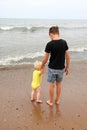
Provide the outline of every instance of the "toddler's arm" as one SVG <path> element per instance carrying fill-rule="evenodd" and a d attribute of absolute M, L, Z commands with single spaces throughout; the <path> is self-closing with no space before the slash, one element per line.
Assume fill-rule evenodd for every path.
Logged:
<path fill-rule="evenodd" d="M 43 74 L 44 72 L 44 67 L 40 70 L 40 74 Z"/>

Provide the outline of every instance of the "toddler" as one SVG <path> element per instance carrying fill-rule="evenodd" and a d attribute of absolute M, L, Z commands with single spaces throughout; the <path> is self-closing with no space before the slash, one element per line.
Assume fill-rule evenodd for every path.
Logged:
<path fill-rule="evenodd" d="M 38 61 L 37 60 L 34 64 L 34 69 L 35 69 L 33 73 L 33 77 L 31 85 L 32 87 L 31 97 L 31 101 L 34 101 L 35 99 L 34 97 L 36 92 L 36 95 L 37 93 L 36 100 L 37 103 L 42 103 L 41 98 L 40 100 L 41 96 L 41 86 L 40 88 L 42 77 L 43 69 L 41 69 L 42 62 Z"/>

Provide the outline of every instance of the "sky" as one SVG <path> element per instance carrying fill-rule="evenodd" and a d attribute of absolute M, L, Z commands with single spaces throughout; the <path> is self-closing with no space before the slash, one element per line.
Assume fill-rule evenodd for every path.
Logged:
<path fill-rule="evenodd" d="M 87 0 L 0 0 L 0 18 L 32 18 L 49 19 L 87 19 Z"/>

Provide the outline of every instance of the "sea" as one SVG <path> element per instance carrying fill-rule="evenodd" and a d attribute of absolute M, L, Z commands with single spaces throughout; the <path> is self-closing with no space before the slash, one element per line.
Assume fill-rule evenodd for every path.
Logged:
<path fill-rule="evenodd" d="M 55 25 L 59 26 L 60 32 L 60 36 L 61 38 L 66 40 L 69 47 L 70 57 L 71 57 L 71 61 L 87 61 L 87 20 L 67 20 L 53 19 L 55 20 L 49 19 L 6 19 L 8 18 L 4 19 L 1 18 L 0 21 L 0 66 L 19 65 L 32 64 L 37 60 L 42 60 L 44 56 L 45 52 L 44 52 L 46 44 L 50 41 L 49 34 L 49 29 L 50 27 Z"/>

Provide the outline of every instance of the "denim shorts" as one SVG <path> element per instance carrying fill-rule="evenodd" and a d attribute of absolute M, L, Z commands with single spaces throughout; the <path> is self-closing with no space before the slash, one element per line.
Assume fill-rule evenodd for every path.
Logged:
<path fill-rule="evenodd" d="M 54 83 L 52 82 L 61 82 L 63 79 L 63 75 L 65 71 L 65 69 L 60 69 L 62 70 L 58 69 L 59 70 L 55 69 L 52 69 L 48 68 L 48 80 L 46 81 Z"/>

